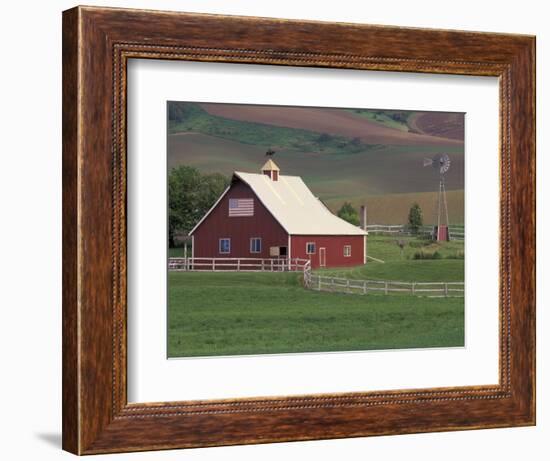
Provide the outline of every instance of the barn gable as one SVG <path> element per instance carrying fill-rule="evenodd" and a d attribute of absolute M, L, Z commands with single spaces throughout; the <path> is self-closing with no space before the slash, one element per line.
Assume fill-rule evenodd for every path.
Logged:
<path fill-rule="evenodd" d="M 315 197 L 300 177 L 294 176 L 266 174 L 265 165 L 262 174 L 257 174 L 241 172 L 235 172 L 233 176 L 231 186 L 227 188 L 218 200 L 190 232 L 191 236 L 225 196 L 234 185 L 240 182 L 246 184 L 275 219 L 289 235 L 367 235 L 366 231 L 349 223 L 333 214 L 319 198 Z M 270 160 L 271 164 L 277 166 Z"/>

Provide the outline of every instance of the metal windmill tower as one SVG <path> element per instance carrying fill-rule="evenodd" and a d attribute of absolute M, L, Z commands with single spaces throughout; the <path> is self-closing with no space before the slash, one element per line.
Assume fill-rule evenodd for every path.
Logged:
<path fill-rule="evenodd" d="M 440 241 L 449 241 L 449 229 L 448 231 L 449 222 L 447 202 L 444 177 L 450 168 L 451 162 L 449 156 L 446 154 L 437 154 L 432 158 L 424 158 L 424 167 L 431 166 L 439 173 L 439 187 L 436 212 L 437 216 L 437 226 L 434 233 L 434 239 Z"/>

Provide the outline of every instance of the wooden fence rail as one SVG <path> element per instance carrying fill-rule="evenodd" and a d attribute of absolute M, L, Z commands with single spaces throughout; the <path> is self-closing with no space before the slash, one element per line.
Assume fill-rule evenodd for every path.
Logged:
<path fill-rule="evenodd" d="M 403 235 L 412 235 L 413 233 L 408 225 L 388 225 L 372 224 L 366 226 L 366 230 L 371 234 L 375 234 L 394 235 L 398 234 Z M 464 226 L 448 226 L 450 239 L 453 240 L 464 240 Z M 423 234 L 433 234 L 434 230 L 434 226 L 422 226 L 418 229 L 418 233 Z"/>
<path fill-rule="evenodd" d="M 387 295 L 394 293 L 401 294 L 419 296 L 442 297 L 464 297 L 464 282 L 412 282 L 367 280 L 349 279 L 337 277 L 323 276 L 317 274 L 313 274 L 310 269 L 304 272 L 304 283 L 305 287 L 313 290 L 364 295 L 370 293 L 379 293 Z"/>
<path fill-rule="evenodd" d="M 190 258 L 173 257 L 169 258 L 168 267 L 169 271 L 206 271 L 213 272 L 222 271 L 245 272 L 271 272 L 304 271 L 305 267 L 310 265 L 310 261 L 305 259 L 293 258 L 290 259 L 282 258 L 277 259 L 273 258 Z"/>
<path fill-rule="evenodd" d="M 303 272 L 303 283 L 305 288 L 318 291 L 323 291 L 365 295 L 369 293 L 381 293 L 388 296 L 393 293 L 419 296 L 442 297 L 464 297 L 464 282 L 411 282 L 351 279 L 314 274 L 311 269 L 311 264 L 309 260 L 294 258 L 289 259 L 261 258 L 169 258 L 169 271 L 182 272 L 182 271 L 235 272 Z"/>

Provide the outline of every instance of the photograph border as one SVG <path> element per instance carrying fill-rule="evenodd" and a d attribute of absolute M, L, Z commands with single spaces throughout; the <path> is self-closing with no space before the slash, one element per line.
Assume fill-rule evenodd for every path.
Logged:
<path fill-rule="evenodd" d="M 78 454 L 86 454 L 424 432 L 533 425 L 535 421 L 535 38 L 531 36 L 350 24 L 90 7 L 76 7 L 63 13 L 63 449 Z M 499 385 L 255 398 L 147 403 L 127 403 L 126 203 L 127 61 L 133 58 L 336 68 L 499 77 L 500 89 L 500 172 Z"/>

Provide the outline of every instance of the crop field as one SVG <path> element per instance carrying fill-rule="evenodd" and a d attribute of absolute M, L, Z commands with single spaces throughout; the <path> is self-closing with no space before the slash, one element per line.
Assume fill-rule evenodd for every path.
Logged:
<path fill-rule="evenodd" d="M 235 171 L 256 172 L 262 162 L 264 153 L 269 146 L 276 151 L 276 160 L 283 174 L 300 176 L 311 190 L 335 213 L 347 200 L 355 206 L 366 204 L 369 210 L 369 222 L 379 224 L 405 223 L 409 207 L 415 202 L 419 203 L 424 213 L 425 223 L 432 223 L 439 179 L 432 168 L 423 168 L 423 160 L 443 151 L 451 155 L 452 167 L 446 177 L 450 220 L 452 224 L 464 222 L 464 145 L 462 141 L 424 134 L 420 135 L 409 131 L 408 123 L 416 123 L 426 129 L 436 130 L 436 123 L 440 118 L 442 134 L 454 136 L 460 129 L 453 117 L 457 114 L 429 113 L 421 119 L 423 113 L 404 116 L 405 112 L 395 112 L 403 121 L 393 120 L 391 111 L 353 110 L 256 106 L 221 104 L 185 104 L 179 107 L 181 114 L 169 122 L 168 151 L 168 169 L 182 165 L 195 167 L 204 173 L 220 173 L 229 177 Z"/>
<path fill-rule="evenodd" d="M 437 144 L 449 146 L 459 144 L 460 141 L 429 135 L 411 133 L 378 123 L 352 111 L 343 109 L 251 105 L 209 104 L 203 104 L 199 105 L 211 115 L 244 122 L 251 122 L 282 127 L 290 127 L 348 137 L 360 137 L 366 144 L 423 145 Z"/>
<path fill-rule="evenodd" d="M 464 300 L 460 298 L 434 298 L 407 296 L 388 296 L 373 294 L 365 296 L 309 291 L 302 286 L 302 275 L 298 273 L 246 273 L 170 272 L 169 277 L 168 353 L 170 357 L 332 351 L 462 346 L 464 342 Z M 453 259 L 464 255 L 462 242 L 433 243 L 411 238 L 402 258 L 399 248 L 389 236 L 369 237 L 369 253 L 378 258 L 385 258 L 385 263 L 370 262 L 358 268 L 325 270 L 319 272 L 351 278 L 414 281 L 464 281 L 464 259 Z M 416 250 L 430 254 L 438 250 L 442 259 L 426 260 L 412 259 Z"/>

